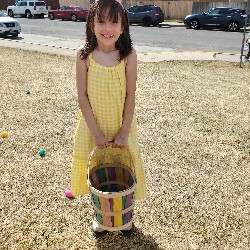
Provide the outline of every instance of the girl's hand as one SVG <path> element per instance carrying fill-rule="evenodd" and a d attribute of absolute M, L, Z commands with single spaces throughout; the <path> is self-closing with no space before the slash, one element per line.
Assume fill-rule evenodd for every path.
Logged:
<path fill-rule="evenodd" d="M 122 148 L 126 146 L 129 134 L 122 131 L 120 131 L 115 137 L 112 144 L 112 147 L 116 147 L 117 149 L 117 147 Z"/>
<path fill-rule="evenodd" d="M 98 133 L 92 136 L 95 144 L 97 147 L 98 148 L 102 148 L 100 149 L 106 148 L 110 145 L 109 144 L 105 137 L 101 131 L 98 132 Z"/>

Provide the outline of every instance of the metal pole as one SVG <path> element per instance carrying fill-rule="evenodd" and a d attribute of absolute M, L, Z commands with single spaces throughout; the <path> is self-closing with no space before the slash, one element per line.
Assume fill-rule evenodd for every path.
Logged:
<path fill-rule="evenodd" d="M 241 50 L 240 63 L 240 67 L 242 67 L 242 66 L 243 50 L 245 42 L 246 32 L 246 27 L 248 23 L 249 15 L 250 0 L 247 0 L 246 15 L 244 29 L 242 43 Z"/>

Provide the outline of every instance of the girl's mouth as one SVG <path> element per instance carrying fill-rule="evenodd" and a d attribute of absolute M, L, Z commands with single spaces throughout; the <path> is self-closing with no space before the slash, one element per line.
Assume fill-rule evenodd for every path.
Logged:
<path fill-rule="evenodd" d="M 108 39 L 110 39 L 114 37 L 114 35 L 103 34 L 104 37 Z"/>

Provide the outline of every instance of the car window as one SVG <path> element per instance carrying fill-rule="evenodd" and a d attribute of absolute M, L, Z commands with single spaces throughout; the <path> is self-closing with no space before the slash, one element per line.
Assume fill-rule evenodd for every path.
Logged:
<path fill-rule="evenodd" d="M 218 14 L 219 13 L 219 9 L 211 9 L 209 13 L 210 14 Z"/>
<path fill-rule="evenodd" d="M 161 13 L 163 12 L 160 7 L 155 7 L 155 11 Z"/>
<path fill-rule="evenodd" d="M 34 6 L 34 2 L 29 2 L 29 6 Z"/>
<path fill-rule="evenodd" d="M 76 9 L 79 10 L 85 10 L 80 6 L 76 6 Z"/>
<path fill-rule="evenodd" d="M 21 2 L 20 6 L 27 6 L 27 2 Z"/>
<path fill-rule="evenodd" d="M 38 6 L 46 6 L 45 2 L 35 2 L 35 5 Z"/>
<path fill-rule="evenodd" d="M 233 9 L 232 12 L 232 14 L 244 14 L 247 12 L 245 10 L 237 9 Z"/>
<path fill-rule="evenodd" d="M 230 9 L 220 9 L 219 12 L 219 14 L 231 14 L 232 10 Z"/>
<path fill-rule="evenodd" d="M 151 11 L 151 8 L 147 6 L 143 6 L 140 8 L 140 12 L 144 12 Z"/>
<path fill-rule="evenodd" d="M 219 13 L 219 9 L 211 9 L 207 11 L 204 13 L 211 14 L 218 14 Z"/>
<path fill-rule="evenodd" d="M 128 9 L 128 12 L 136 12 L 134 11 L 138 8 L 135 6 L 131 7 Z"/>
<path fill-rule="evenodd" d="M 135 13 L 139 12 L 139 10 L 138 6 L 134 6 L 128 9 L 129 12 L 134 12 Z"/>

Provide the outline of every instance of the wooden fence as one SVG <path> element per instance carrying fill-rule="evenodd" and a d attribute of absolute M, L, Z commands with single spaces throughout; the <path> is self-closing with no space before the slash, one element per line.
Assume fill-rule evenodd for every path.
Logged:
<path fill-rule="evenodd" d="M 211 2 L 207 2 L 207 0 L 200 0 L 192 1 L 184 0 L 180 1 L 152 0 L 141 1 L 133 0 L 123 0 L 123 4 L 125 8 L 129 8 L 130 6 L 143 3 L 144 4 L 154 4 L 161 7 L 165 15 L 165 20 L 181 20 L 187 15 L 193 13 L 200 13 L 211 8 L 224 6 L 225 7 L 233 7 L 242 9 L 246 9 L 246 2 L 228 2 L 228 0 L 212 0 Z M 51 9 L 56 9 L 60 6 L 67 5 L 77 5 L 82 6 L 87 9 L 89 9 L 91 3 L 95 0 L 44 0 L 48 6 L 51 6 Z M 6 10 L 8 5 L 14 4 L 17 0 L 0 0 L 0 9 Z"/>
<path fill-rule="evenodd" d="M 212 8 L 221 6 L 228 7 L 232 7 L 246 9 L 246 2 L 228 2 L 228 0 L 212 0 L 211 2 L 207 2 L 207 0 L 188 1 L 188 0 L 177 1 L 153 0 L 140 1 L 132 0 L 123 0 L 123 4 L 125 8 L 129 8 L 130 6 L 143 3 L 144 4 L 154 4 L 161 7 L 161 8 L 165 14 L 165 19 L 174 20 L 174 19 L 178 20 L 182 20 L 186 15 L 193 13 L 200 13 L 204 11 Z M 61 6 L 66 5 L 80 5 L 88 9 L 89 9 L 90 5 L 93 1 L 89 0 L 59 0 Z"/>

